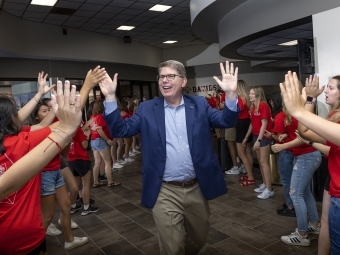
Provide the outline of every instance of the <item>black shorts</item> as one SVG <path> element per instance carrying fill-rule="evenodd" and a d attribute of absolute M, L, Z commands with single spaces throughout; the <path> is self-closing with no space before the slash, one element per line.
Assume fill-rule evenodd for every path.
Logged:
<path fill-rule="evenodd" d="M 248 131 L 251 121 L 248 117 L 247 119 L 239 119 L 236 125 L 236 143 L 242 143 Z M 253 139 L 252 135 L 251 133 L 247 140 L 247 143 L 251 143 Z"/>
<path fill-rule="evenodd" d="M 324 189 L 324 190 L 329 191 L 330 187 L 330 176 L 328 172 L 327 174 L 325 182 Z"/>
<path fill-rule="evenodd" d="M 70 169 L 73 175 L 76 176 L 84 177 L 91 169 L 91 161 L 86 160 L 82 160 L 78 159 L 79 160 L 70 161 L 68 162 L 69 166 Z"/>
<path fill-rule="evenodd" d="M 61 170 L 67 167 L 68 167 L 68 163 L 67 159 L 63 156 L 61 156 L 61 169 L 60 167 Z"/>

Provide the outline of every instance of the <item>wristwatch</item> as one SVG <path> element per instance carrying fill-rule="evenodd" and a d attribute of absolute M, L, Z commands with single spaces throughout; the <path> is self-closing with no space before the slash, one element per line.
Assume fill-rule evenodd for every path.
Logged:
<path fill-rule="evenodd" d="M 309 141 L 308 145 L 309 144 L 311 146 L 313 146 L 313 143 L 315 142 Z"/>
<path fill-rule="evenodd" d="M 307 99 L 306 104 L 315 104 L 316 100 L 317 99 L 309 96 L 307 96 Z"/>
<path fill-rule="evenodd" d="M 261 139 L 256 140 L 259 142 L 261 142 Z"/>

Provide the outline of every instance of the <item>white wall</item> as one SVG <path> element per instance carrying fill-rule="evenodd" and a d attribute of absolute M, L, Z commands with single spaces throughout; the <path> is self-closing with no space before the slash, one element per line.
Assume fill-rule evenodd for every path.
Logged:
<path fill-rule="evenodd" d="M 314 43 L 316 66 L 316 71 L 320 78 L 320 85 L 326 85 L 331 77 L 336 75 L 340 75 L 340 49 L 339 45 L 340 39 L 340 35 L 337 30 L 335 26 L 330 24 L 340 24 L 340 8 L 337 8 L 330 10 L 313 15 L 313 25 Z M 319 102 L 318 107 L 319 115 L 325 117 L 326 117 L 329 110 L 329 108 L 325 103 L 325 97 L 324 93 L 319 96 L 318 101 Z"/>

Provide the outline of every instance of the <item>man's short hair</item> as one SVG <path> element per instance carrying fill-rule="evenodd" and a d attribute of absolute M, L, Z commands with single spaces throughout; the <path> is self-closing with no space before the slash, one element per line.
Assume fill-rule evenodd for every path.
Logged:
<path fill-rule="evenodd" d="M 184 66 L 181 62 L 173 60 L 170 60 L 160 63 L 158 71 L 159 74 L 161 70 L 164 67 L 170 67 L 178 72 L 179 75 L 183 77 L 186 77 L 186 71 Z"/>

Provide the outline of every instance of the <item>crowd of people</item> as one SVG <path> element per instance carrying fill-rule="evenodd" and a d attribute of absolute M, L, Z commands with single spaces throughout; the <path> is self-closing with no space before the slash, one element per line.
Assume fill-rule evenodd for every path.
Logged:
<path fill-rule="evenodd" d="M 259 199 L 268 199 L 274 196 L 269 159 L 270 150 L 279 154 L 278 164 L 285 200 L 283 207 L 277 210 L 278 215 L 296 217 L 297 227 L 292 233 L 281 237 L 282 242 L 289 245 L 310 246 L 309 234 L 319 234 L 318 254 L 340 254 L 340 242 L 338 237 L 340 232 L 340 189 L 338 168 L 340 161 L 340 140 L 336 133 L 340 128 L 337 124 L 340 120 L 340 76 L 332 77 L 325 89 L 319 86 L 319 80 L 317 76 L 307 78 L 304 88 L 295 73 L 288 72 L 278 92 L 273 93 L 268 102 L 262 87 L 248 87 L 245 81 L 238 79 L 238 68 L 231 63 L 220 64 L 221 78 L 213 77 L 221 89 L 209 94 L 205 91 L 207 100 L 203 97 L 181 94 L 187 83 L 186 72 L 182 63 L 172 60 L 160 63 L 157 79 L 162 97 L 144 101 L 140 105 L 138 100 L 126 98 L 119 101 L 116 94 L 118 74 L 111 78 L 103 68 L 97 67 L 87 73 L 80 93 L 76 96 L 76 87 L 65 81 L 49 87 L 46 83 L 47 76 L 43 72 L 38 75 L 39 92 L 19 111 L 15 102 L 10 96 L 0 96 L 0 226 L 1 254 L 46 254 L 46 235 L 64 234 L 65 240 L 64 247 L 66 251 L 88 243 L 88 237 L 74 237 L 71 229 L 79 227 L 71 219 L 71 215 L 80 209 L 82 217 L 100 210 L 90 196 L 90 189 L 106 185 L 112 189 L 122 184 L 112 179 L 112 171 L 118 170 L 133 161 L 133 156 L 142 152 L 142 205 L 151 209 L 157 229 L 161 254 L 198 254 L 208 239 L 210 211 L 208 201 L 226 193 L 227 188 L 222 174 L 233 175 L 245 174 L 238 178 L 241 186 L 255 185 L 253 170 L 253 151 L 256 155 L 263 182 L 253 189 Z M 310 187 L 312 176 L 321 163 L 322 155 L 328 158 L 329 177 L 326 182 L 322 210 L 321 223 Z M 231 169 L 221 169 L 211 139 L 212 128 L 217 137 L 227 141 L 233 165 Z M 326 120 L 313 113 L 316 99 L 324 91 L 331 110 Z M 105 98 L 96 100 L 89 107 L 86 120 L 82 120 L 82 115 L 89 93 L 98 83 Z M 51 221 L 54 216 L 56 202 L 60 210 L 61 232 Z M 41 99 L 47 92 L 52 92 L 51 99 Z M 89 145 L 93 153 L 93 165 L 88 154 Z"/>

